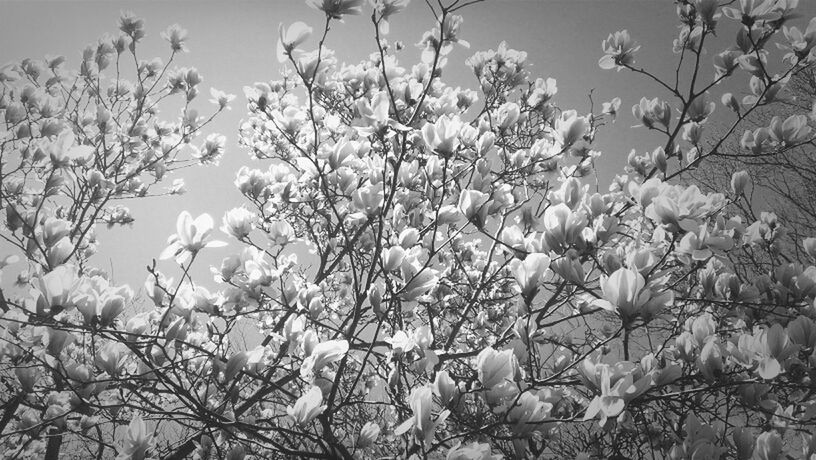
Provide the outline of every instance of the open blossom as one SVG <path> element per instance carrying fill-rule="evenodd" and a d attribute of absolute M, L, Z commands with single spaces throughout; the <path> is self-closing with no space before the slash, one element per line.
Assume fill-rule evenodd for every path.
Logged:
<path fill-rule="evenodd" d="M 536 107 L 550 100 L 557 92 L 557 81 L 553 78 L 547 78 L 546 80 L 542 78 L 537 78 L 531 90 L 527 100 L 528 104 L 532 107 Z"/>
<path fill-rule="evenodd" d="M 366 422 L 362 428 L 358 436 L 355 446 L 359 448 L 365 448 L 375 443 L 380 434 L 381 429 L 380 429 L 379 425 L 373 422 Z"/>
<path fill-rule="evenodd" d="M 133 293 L 127 285 L 115 288 L 108 285 L 107 281 L 99 277 L 95 277 L 83 284 L 83 295 L 79 296 L 75 299 L 76 306 L 83 316 L 85 324 L 89 325 L 98 318 L 101 325 L 106 326 L 111 325 L 114 319 L 124 311 L 126 303 L 132 299 Z"/>
<path fill-rule="evenodd" d="M 387 248 L 383 250 L 381 255 L 383 270 L 386 272 L 392 272 L 401 266 L 406 253 L 405 249 L 400 246 L 392 246 L 394 247 Z"/>
<path fill-rule="evenodd" d="M 289 223 L 283 220 L 277 220 L 268 224 L 268 226 L 266 230 L 271 243 L 275 245 L 283 246 L 295 240 L 296 236 L 294 229 Z"/>
<path fill-rule="evenodd" d="M 401 131 L 405 131 L 410 129 L 390 118 L 391 101 L 387 92 L 383 91 L 378 91 L 372 96 L 370 101 L 366 98 L 361 98 L 357 100 L 356 105 L 357 110 L 366 126 L 357 127 L 357 132 L 364 136 L 382 132 L 384 128 L 389 126 Z M 388 133 L 393 135 L 393 132 Z"/>
<path fill-rule="evenodd" d="M 257 217 L 254 213 L 242 207 L 239 207 L 226 212 L 223 218 L 223 224 L 221 230 L 239 240 L 249 235 L 253 227 Z"/>
<path fill-rule="evenodd" d="M 388 21 L 391 16 L 401 11 L 407 7 L 410 0 L 373 0 L 372 3 L 376 12 L 378 13 L 380 18 L 379 29 L 381 34 L 386 35 L 389 33 L 390 26 Z"/>
<path fill-rule="evenodd" d="M 227 244 L 220 241 L 208 241 L 208 238 L 213 229 L 213 221 L 210 215 L 205 213 L 193 219 L 189 212 L 183 211 L 178 217 L 176 226 L 178 231 L 168 239 L 169 246 L 162 252 L 160 259 L 164 260 L 174 257 L 178 263 L 184 263 L 191 254 L 195 254 L 202 249 L 206 247 L 221 247 Z"/>
<path fill-rule="evenodd" d="M 515 380 L 515 376 L 520 372 L 514 352 L 510 349 L 498 351 L 489 346 L 480 352 L 476 359 L 479 380 L 484 388 L 490 389 L 507 381 L 511 382 Z"/>
<path fill-rule="evenodd" d="M 422 130 L 422 136 L 425 143 L 431 150 L 443 156 L 449 156 L 453 154 L 460 144 L 458 136 L 463 125 L 458 116 L 449 117 L 443 116 L 437 119 L 435 123 L 426 123 Z"/>
<path fill-rule="evenodd" d="M 287 414 L 294 419 L 297 424 L 301 426 L 306 426 L 326 409 L 327 406 L 323 405 L 323 397 L 322 392 L 318 386 L 313 386 L 299 398 L 297 400 L 293 406 L 287 406 Z"/>
<path fill-rule="evenodd" d="M 584 421 L 599 417 L 602 427 L 607 419 L 619 416 L 624 410 L 627 404 L 654 386 L 656 371 L 646 372 L 642 365 L 626 361 L 619 362 L 613 365 L 593 361 L 588 357 L 581 364 L 578 369 L 581 377 L 587 385 L 595 391 L 597 395 L 589 404 L 584 417 Z"/>
<path fill-rule="evenodd" d="M 470 221 L 474 223 L 477 227 L 482 227 L 486 221 L 488 209 L 487 203 L 490 197 L 489 195 L 477 190 L 463 190 L 460 195 L 458 206 L 459 211 Z"/>
<path fill-rule="evenodd" d="M 447 406 L 450 402 L 455 400 L 459 394 L 459 389 L 454 381 L 446 370 L 437 372 L 436 377 L 433 383 L 433 392 L 439 397 L 443 407 Z"/>
<path fill-rule="evenodd" d="M 327 365 L 342 359 L 348 351 L 349 345 L 346 340 L 330 340 L 316 345 L 312 350 L 311 354 L 304 360 L 301 369 L 301 375 L 308 376 L 319 372 Z"/>
<path fill-rule="evenodd" d="M 518 399 L 509 411 L 507 417 L 509 422 L 513 424 L 512 428 L 514 432 L 523 435 L 528 436 L 537 431 L 553 426 L 545 423 L 554 405 L 540 400 L 538 396 L 529 391 L 525 391 Z"/>
<path fill-rule="evenodd" d="M 307 4 L 313 8 L 324 11 L 327 16 L 336 19 L 342 19 L 342 16 L 347 14 L 354 15 L 361 14 L 364 0 L 307 0 Z"/>
<path fill-rule="evenodd" d="M 671 118 L 671 109 L 666 101 L 661 101 L 657 98 L 649 99 L 642 97 L 638 105 L 633 106 L 633 116 L 642 122 L 645 127 L 652 128 L 656 122 L 668 128 Z"/>
<path fill-rule="evenodd" d="M 153 436 L 148 433 L 144 421 L 138 416 L 132 419 L 125 434 L 123 445 L 116 460 L 142 460 L 146 458 L 147 450 L 152 446 Z"/>
<path fill-rule="evenodd" d="M 744 24 L 752 24 L 757 21 L 770 20 L 778 19 L 780 15 L 776 11 L 774 7 L 776 2 L 764 0 L 739 0 L 737 7 L 724 7 L 723 12 L 728 18 L 742 22 Z"/>
<path fill-rule="evenodd" d="M 783 26 L 783 32 L 790 46 L 784 47 L 792 52 L 785 56 L 785 60 L 791 63 L 795 63 L 799 59 L 807 59 L 816 45 L 816 18 L 812 18 L 803 34 L 797 27 L 791 27 Z"/>
<path fill-rule="evenodd" d="M 424 267 L 422 263 L 416 260 L 412 261 L 405 260 L 401 267 L 401 272 L 402 278 L 405 284 L 401 292 L 401 298 L 407 301 L 414 300 L 418 297 L 425 294 L 436 286 L 439 280 L 438 271 L 429 267 Z"/>
<path fill-rule="evenodd" d="M 400 435 L 407 432 L 413 428 L 413 433 L 427 444 L 432 440 L 436 427 L 445 421 L 450 412 L 446 410 L 441 412 L 438 416 L 434 417 L 432 412 L 433 406 L 433 394 L 432 389 L 426 385 L 421 387 L 413 389 L 408 397 L 408 401 L 414 415 L 407 420 L 395 429 L 395 434 Z"/>
<path fill-rule="evenodd" d="M 277 43 L 277 58 L 280 63 L 285 62 L 289 56 L 296 48 L 307 40 L 314 29 L 300 21 L 294 23 L 287 28 L 281 23 L 279 26 L 279 39 Z"/>
<path fill-rule="evenodd" d="M 569 147 L 582 139 L 589 125 L 588 120 L 584 117 L 580 117 L 575 110 L 568 110 L 563 112 L 561 117 L 555 120 L 555 128 L 561 142 L 564 147 Z"/>
<path fill-rule="evenodd" d="M 774 115 L 769 126 L 770 134 L 773 140 L 783 145 L 790 146 L 800 144 L 808 140 L 812 131 L 808 123 L 808 118 L 804 115 L 793 115 L 783 121 L 780 117 Z"/>
<path fill-rule="evenodd" d="M 544 234 L 544 241 L 549 249 L 562 254 L 568 247 L 577 242 L 583 229 L 587 224 L 587 219 L 582 212 L 576 212 L 570 209 L 568 205 L 564 203 L 560 203 L 546 209 L 543 216 Z"/>
<path fill-rule="evenodd" d="M 73 298 L 79 285 L 79 278 L 75 267 L 66 265 L 62 265 L 57 267 L 53 270 L 39 277 L 36 285 L 38 293 L 42 295 L 37 302 L 36 309 L 38 313 L 43 314 L 47 313 L 49 309 L 56 307 L 67 308 L 74 306 Z"/>
<path fill-rule="evenodd" d="M 701 122 L 708 118 L 714 111 L 716 107 L 716 103 L 714 102 L 708 101 L 706 92 L 695 98 L 689 105 L 687 111 L 687 117 L 694 122 Z"/>
<path fill-rule="evenodd" d="M 777 431 L 772 430 L 761 433 L 756 439 L 756 444 L 754 448 L 752 459 L 761 460 L 776 460 L 782 458 L 783 444 L 782 438 Z"/>
<path fill-rule="evenodd" d="M 217 105 L 221 109 L 225 109 L 230 110 L 229 103 L 234 100 L 236 96 L 233 94 L 229 94 L 223 91 L 212 88 L 211 87 L 210 92 L 212 98 L 209 102 Z"/>
<path fill-rule="evenodd" d="M 634 64 L 634 53 L 638 51 L 640 47 L 636 42 L 632 40 L 627 30 L 622 30 L 609 35 L 607 39 L 602 42 L 602 48 L 606 54 L 599 61 L 599 66 L 603 69 L 609 69 L 616 68 L 618 71 L 627 66 Z"/>
<path fill-rule="evenodd" d="M 532 296 L 537 292 L 539 284 L 550 265 L 550 259 L 547 255 L 540 253 L 534 253 L 526 256 L 523 261 L 514 261 L 512 268 L 517 282 L 521 288 L 522 298 L 532 300 Z"/>
<path fill-rule="evenodd" d="M 217 134 L 210 134 L 205 140 L 201 147 L 192 147 L 193 151 L 190 156 L 199 160 L 201 164 L 212 164 L 217 166 L 225 150 L 226 138 L 225 136 Z"/>
<path fill-rule="evenodd" d="M 188 50 L 185 44 L 187 37 L 187 30 L 183 29 L 177 24 L 173 24 L 164 32 L 160 35 L 170 44 L 172 52 L 187 52 Z"/>
<path fill-rule="evenodd" d="M 607 114 L 610 116 L 613 122 L 615 121 L 620 108 L 622 102 L 619 97 L 614 97 L 611 101 L 602 103 L 602 113 Z"/>
<path fill-rule="evenodd" d="M 599 306 L 607 310 L 617 312 L 624 321 L 630 321 L 639 315 L 647 319 L 658 312 L 673 299 L 673 291 L 666 291 L 660 295 L 654 296 L 646 284 L 645 280 L 641 274 L 634 270 L 624 268 L 620 268 L 600 282 L 604 298 L 594 301 Z"/>

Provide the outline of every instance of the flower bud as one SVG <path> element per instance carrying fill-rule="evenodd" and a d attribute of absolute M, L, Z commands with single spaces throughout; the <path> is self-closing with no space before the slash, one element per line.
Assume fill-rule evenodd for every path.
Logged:
<path fill-rule="evenodd" d="M 395 246 L 384 250 L 383 249 L 381 257 L 384 272 L 388 273 L 397 269 L 403 262 L 405 255 L 405 249 L 400 246 Z"/>
<path fill-rule="evenodd" d="M 433 385 L 433 391 L 439 396 L 442 407 L 446 407 L 458 394 L 458 388 L 454 380 L 450 376 L 447 371 L 443 370 L 437 373 Z"/>
<path fill-rule="evenodd" d="M 737 196 L 743 195 L 746 186 L 749 184 L 750 178 L 747 172 L 743 170 L 733 173 L 731 180 L 731 189 L 733 193 Z"/>
<path fill-rule="evenodd" d="M 816 259 L 816 237 L 811 237 L 803 240 L 803 246 L 806 253 L 812 258 Z"/>
<path fill-rule="evenodd" d="M 39 377 L 39 371 L 36 367 L 32 366 L 26 367 L 19 367 L 15 368 L 15 374 L 17 378 L 20 383 L 23 390 L 27 393 L 32 393 Z"/>
<path fill-rule="evenodd" d="M 733 433 L 733 440 L 736 448 L 737 460 L 747 460 L 751 459 L 754 449 L 754 436 L 749 430 L 742 427 L 736 427 Z"/>
<path fill-rule="evenodd" d="M 371 422 L 367 422 L 362 428 L 356 442 L 356 447 L 361 448 L 365 448 L 374 444 L 379 436 L 381 430 L 379 426 L 375 423 Z"/>

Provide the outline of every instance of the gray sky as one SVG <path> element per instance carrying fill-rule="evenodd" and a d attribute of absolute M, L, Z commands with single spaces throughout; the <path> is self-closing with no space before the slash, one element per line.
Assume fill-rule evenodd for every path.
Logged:
<path fill-rule="evenodd" d="M 186 179 L 188 193 L 180 197 L 147 199 L 127 202 L 136 220 L 133 227 L 110 230 L 99 228 L 101 250 L 96 263 L 103 268 L 112 268 L 116 281 L 140 287 L 146 276 L 145 265 L 162 252 L 167 237 L 174 232 L 176 215 L 185 208 L 195 215 L 208 211 L 219 224 L 224 211 L 243 203 L 233 184 L 237 169 L 244 164 L 266 169 L 267 163 L 252 162 L 245 151 L 237 146 L 237 129 L 246 112 L 242 86 L 278 78 L 278 65 L 275 55 L 278 25 L 301 20 L 320 30 L 323 16 L 300 0 L 226 1 L 0 1 L 0 64 L 27 57 L 61 54 L 68 58 L 68 67 L 76 68 L 82 49 L 105 33 L 116 34 L 120 11 L 131 11 L 145 19 L 148 34 L 142 46 L 142 57 L 167 56 L 167 45 L 158 34 L 174 22 L 188 30 L 190 52 L 177 61 L 180 66 L 196 66 L 205 78 L 198 106 L 204 114 L 210 109 L 208 87 L 214 87 L 238 95 L 231 112 L 224 113 L 210 129 L 228 136 L 228 150 L 219 167 L 188 168 L 179 174 Z M 636 62 L 662 76 L 673 74 L 672 40 L 677 36 L 675 8 L 670 0 L 600 0 L 570 1 L 538 0 L 491 0 L 465 9 L 461 37 L 471 43 L 471 49 L 456 48 L 443 75 L 448 82 L 476 89 L 476 81 L 463 62 L 475 52 L 496 47 L 503 39 L 513 48 L 527 51 L 533 76 L 557 78 L 559 91 L 555 101 L 562 109 L 574 108 L 583 113 L 589 112 L 588 93 L 593 87 L 596 104 L 618 96 L 624 101 L 618 123 L 600 134 L 596 147 L 605 153 L 598 172 L 607 179 L 622 171 L 623 163 L 630 149 L 651 150 L 655 139 L 643 130 L 630 130 L 634 123 L 630 109 L 641 97 L 668 96 L 652 82 L 625 72 L 603 71 L 596 64 L 602 54 L 601 42 L 609 33 L 625 28 L 643 45 Z M 373 30 L 369 20 L 370 10 L 367 6 L 365 15 L 348 17 L 344 23 L 335 23 L 327 41 L 340 61 L 357 62 L 373 51 Z M 432 24 L 432 16 L 422 0 L 413 0 L 407 10 L 392 19 L 390 39 L 413 45 Z M 704 67 L 710 68 L 713 55 L 733 41 L 736 29 L 733 22 L 723 17 L 719 40 L 704 58 Z M 217 264 L 231 249 L 212 249 L 197 271 L 199 282 L 208 279 L 208 264 Z M 796 20 L 801 29 L 816 12 L 816 1 L 802 0 L 800 9 L 804 17 Z M 419 53 L 414 47 L 402 53 L 403 65 L 410 66 Z M 306 49 L 317 47 L 315 36 L 302 47 Z M 165 264 L 166 274 L 178 277 L 176 270 Z M 718 101 L 723 89 L 712 93 L 713 100 Z M 228 240 L 228 236 L 218 233 L 217 239 Z"/>

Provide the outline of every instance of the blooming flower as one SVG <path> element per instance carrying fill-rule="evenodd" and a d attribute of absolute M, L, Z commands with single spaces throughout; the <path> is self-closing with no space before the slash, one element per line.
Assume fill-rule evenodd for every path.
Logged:
<path fill-rule="evenodd" d="M 751 26 L 757 21 L 761 21 L 777 19 L 780 16 L 774 9 L 776 2 L 765 0 L 739 0 L 739 7 L 724 7 L 723 12 L 728 18 L 739 21 L 744 24 Z"/>
<path fill-rule="evenodd" d="M 371 422 L 366 422 L 362 428 L 359 434 L 355 445 L 359 448 L 365 448 L 374 444 L 379 436 L 381 430 L 378 424 Z"/>
<path fill-rule="evenodd" d="M 633 116 L 642 122 L 645 127 L 652 128 L 656 121 L 665 127 L 668 127 L 671 119 L 671 110 L 667 102 L 661 101 L 657 98 L 649 99 L 642 97 L 638 105 L 633 106 Z"/>
<path fill-rule="evenodd" d="M 231 110 L 231 107 L 229 107 L 229 103 L 237 97 L 233 94 L 229 94 L 223 91 L 218 90 L 214 88 L 210 88 L 210 92 L 212 99 L 208 102 L 218 105 L 219 109 L 225 109 Z"/>
<path fill-rule="evenodd" d="M 484 443 L 473 442 L 465 445 L 460 444 L 450 449 L 446 457 L 446 460 L 472 460 L 476 459 L 481 460 L 499 460 L 505 457 L 499 454 L 493 455 L 491 449 L 490 444 Z"/>
<path fill-rule="evenodd" d="M 550 265 L 550 257 L 542 253 L 534 253 L 526 256 L 523 261 L 514 261 L 515 263 L 512 267 L 516 280 L 521 290 L 522 297 L 530 302 L 538 289 L 539 284 Z"/>
<path fill-rule="evenodd" d="M 436 377 L 433 383 L 433 392 L 439 396 L 442 406 L 445 407 L 458 396 L 459 390 L 455 382 L 446 370 L 437 372 Z"/>
<path fill-rule="evenodd" d="M 625 322 L 630 321 L 639 315 L 648 319 L 673 300 L 673 292 L 669 290 L 654 297 L 651 290 L 647 288 L 645 279 L 641 274 L 634 270 L 626 268 L 620 268 L 600 283 L 604 298 L 596 300 L 595 304 L 607 310 L 617 312 Z"/>
<path fill-rule="evenodd" d="M 412 390 L 408 398 L 409 403 L 414 415 L 395 429 L 395 434 L 400 435 L 413 428 L 416 436 L 424 440 L 427 445 L 433 437 L 434 433 L 437 426 L 443 422 L 450 413 L 446 409 L 435 418 L 432 413 L 433 403 L 433 394 L 431 388 L 427 385 Z"/>
<path fill-rule="evenodd" d="M 428 267 L 424 267 L 419 261 L 415 260 L 412 262 L 405 260 L 401 267 L 401 274 L 404 284 L 400 294 L 401 299 L 408 301 L 413 300 L 426 293 L 437 285 L 439 279 L 437 270 Z"/>
<path fill-rule="evenodd" d="M 208 135 L 201 147 L 196 147 L 192 146 L 193 151 L 190 155 L 194 158 L 197 158 L 201 164 L 211 164 L 217 166 L 225 150 L 226 138 L 225 136 L 213 133 L 213 134 Z"/>
<path fill-rule="evenodd" d="M 405 256 L 405 249 L 400 246 L 392 246 L 394 247 L 387 248 L 383 250 L 381 256 L 383 268 L 384 272 L 391 272 L 400 267 Z"/>
<path fill-rule="evenodd" d="M 573 212 L 566 203 L 562 203 L 546 208 L 543 218 L 544 232 L 543 237 L 547 247 L 552 250 L 560 254 L 564 252 L 568 247 L 577 242 L 584 227 L 586 227 L 587 219 L 582 212 Z"/>
<path fill-rule="evenodd" d="M 610 69 L 615 68 L 619 71 L 626 66 L 630 66 L 635 62 L 633 54 L 641 48 L 636 42 L 632 40 L 627 30 L 622 30 L 609 35 L 607 39 L 602 42 L 602 48 L 606 54 L 599 61 L 599 66 L 603 69 Z"/>
<path fill-rule="evenodd" d="M 268 236 L 272 244 L 276 245 L 283 246 L 295 240 L 296 236 L 294 229 L 288 222 L 281 220 L 276 220 L 267 225 L 267 230 Z"/>
<path fill-rule="evenodd" d="M 555 120 L 555 129 L 558 134 L 562 147 L 569 147 L 582 139 L 589 125 L 588 120 L 584 117 L 579 116 L 575 110 L 568 110 L 563 112 L 561 117 Z"/>
<path fill-rule="evenodd" d="M 524 436 L 528 436 L 537 431 L 546 429 L 547 425 L 545 422 L 549 415 L 553 405 L 540 400 L 538 396 L 528 390 L 520 395 L 507 414 L 507 419 L 512 425 L 513 432 Z"/>
<path fill-rule="evenodd" d="M 382 187 L 375 186 L 371 184 L 368 184 L 355 191 L 352 195 L 352 201 L 350 207 L 351 210 L 356 211 L 360 218 L 370 217 L 376 215 L 380 210 L 384 201 L 384 193 Z"/>
<path fill-rule="evenodd" d="M 242 207 L 238 208 L 235 208 L 224 214 L 221 230 L 239 240 L 249 235 L 252 230 L 255 221 L 258 217 L 254 213 Z"/>
<path fill-rule="evenodd" d="M 458 209 L 468 220 L 472 222 L 478 227 L 482 227 L 485 223 L 487 217 L 488 207 L 486 204 L 491 196 L 477 190 L 465 190 L 460 193 L 458 205 Z"/>
<path fill-rule="evenodd" d="M 73 297 L 79 283 L 79 279 L 75 266 L 60 265 L 53 270 L 44 274 L 37 278 L 36 288 L 41 296 L 37 302 L 36 309 L 39 314 L 46 314 L 51 309 L 55 308 L 66 309 L 74 306 Z"/>
<path fill-rule="evenodd" d="M 349 343 L 345 340 L 330 340 L 316 345 L 312 350 L 311 354 L 304 360 L 301 366 L 301 375 L 308 376 L 313 375 L 318 372 L 324 367 L 343 358 L 349 350 Z"/>
<path fill-rule="evenodd" d="M 306 3 L 313 8 L 324 11 L 327 16 L 334 19 L 342 19 L 342 16 L 347 14 L 356 15 L 361 14 L 364 0 L 306 0 Z"/>
<path fill-rule="evenodd" d="M 479 353 L 476 359 L 479 380 L 484 388 L 490 389 L 507 381 L 514 381 L 516 374 L 520 372 L 515 355 L 511 349 L 504 350 L 499 352 L 491 347 L 487 347 Z"/>
<path fill-rule="evenodd" d="M 213 220 L 209 214 L 202 214 L 194 220 L 189 212 L 183 211 L 179 216 L 177 220 L 177 233 L 168 238 L 169 245 L 161 254 L 160 259 L 164 260 L 174 257 L 178 263 L 184 263 L 191 254 L 193 255 L 205 247 L 221 247 L 227 244 L 220 241 L 206 241 L 213 228 Z"/>
<path fill-rule="evenodd" d="M 390 29 L 388 19 L 393 15 L 401 11 L 406 8 L 410 0 L 373 0 L 373 4 L 375 11 L 380 15 L 379 30 L 382 35 L 388 35 Z"/>
<path fill-rule="evenodd" d="M 781 118 L 777 116 L 773 117 L 769 126 L 770 134 L 773 140 L 786 146 L 790 146 L 800 144 L 808 139 L 812 130 L 808 124 L 808 118 L 804 115 L 792 115 L 783 122 Z"/>
<path fill-rule="evenodd" d="M 433 123 L 426 123 L 422 129 L 422 136 L 425 143 L 429 149 L 445 157 L 453 154 L 459 146 L 459 141 L 458 137 L 463 125 L 458 116 L 449 117 L 447 116 L 441 116 Z"/>
<path fill-rule="evenodd" d="M 735 196 L 742 196 L 746 187 L 750 181 L 750 177 L 746 171 L 742 170 L 742 171 L 733 172 L 731 180 L 731 189 Z"/>
<path fill-rule="evenodd" d="M 770 430 L 762 433 L 756 439 L 756 444 L 753 453 L 753 459 L 760 460 L 776 460 L 781 458 L 783 447 L 783 442 L 781 437 L 778 432 L 774 430 Z"/>
<path fill-rule="evenodd" d="M 622 102 L 619 97 L 614 97 L 611 101 L 602 103 L 602 113 L 607 114 L 610 116 L 613 122 L 615 121 Z"/>
<path fill-rule="evenodd" d="M 187 30 L 183 29 L 177 24 L 172 24 L 166 31 L 161 34 L 162 38 L 169 42 L 173 52 L 187 52 L 188 50 L 185 44 L 185 41 L 187 37 Z"/>
<path fill-rule="evenodd" d="M 284 63 L 294 50 L 308 39 L 314 29 L 300 21 L 291 24 L 286 30 L 281 22 L 279 26 L 279 39 L 277 43 L 276 52 L 279 63 Z"/>
<path fill-rule="evenodd" d="M 153 435 L 148 433 L 143 420 L 139 416 L 135 416 L 131 421 L 125 434 L 123 445 L 116 460 L 142 460 L 146 458 L 147 450 L 151 447 L 153 439 Z"/>
<path fill-rule="evenodd" d="M 391 101 L 387 92 L 383 91 L 378 91 L 372 96 L 370 102 L 367 97 L 357 100 L 356 105 L 358 112 L 367 126 L 363 127 L 357 127 L 357 131 L 362 135 L 366 136 L 372 134 L 381 132 L 385 127 L 390 126 L 403 131 L 409 129 L 390 118 L 389 113 L 391 106 Z"/>
<path fill-rule="evenodd" d="M 307 425 L 325 410 L 327 406 L 323 404 L 323 394 L 319 387 L 313 386 L 299 398 L 297 400 L 293 406 L 287 406 L 287 414 L 293 418 L 297 424 L 303 427 Z"/>

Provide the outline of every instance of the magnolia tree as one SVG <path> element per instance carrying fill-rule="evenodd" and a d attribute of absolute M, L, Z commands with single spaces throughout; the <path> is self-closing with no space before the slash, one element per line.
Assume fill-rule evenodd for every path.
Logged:
<path fill-rule="evenodd" d="M 189 159 L 179 153 L 205 125 L 189 105 L 200 79 L 192 69 L 169 73 L 166 65 L 136 60 L 137 83 L 100 75 L 106 65 L 132 54 L 143 33 L 139 20 L 122 19 L 123 38 L 89 49 L 76 76 L 28 60 L 4 72 L 3 201 L 6 239 L 27 266 L 20 297 L 3 297 L 1 442 L 8 456 L 159 458 L 583 458 L 759 459 L 810 458 L 816 455 L 814 377 L 816 373 L 816 238 L 790 242 L 780 219 L 766 209 L 754 222 L 743 219 L 749 175 L 735 172 L 727 190 L 704 194 L 687 175 L 721 153 L 724 143 L 737 138 L 746 157 L 777 155 L 815 140 L 807 115 L 797 113 L 744 132 L 745 117 L 784 96 L 789 79 L 816 61 L 816 20 L 803 31 L 793 25 L 797 0 L 677 0 L 680 33 L 674 43 L 676 70 L 668 81 L 634 62 L 640 46 L 623 30 L 603 41 L 600 67 L 653 81 L 664 94 L 642 98 L 632 111 L 640 126 L 663 137 L 649 152 L 632 153 L 606 190 L 594 184 L 604 129 L 622 107 L 619 98 L 583 113 L 555 106 L 556 81 L 530 76 L 525 53 L 503 45 L 468 59 L 479 90 L 447 86 L 442 78 L 451 49 L 463 46 L 460 10 L 474 1 L 425 2 L 435 15 L 435 27 L 420 37 L 420 61 L 410 66 L 398 59 L 404 46 L 386 40 L 392 18 L 408 0 L 309 0 L 325 17 L 317 32 L 302 22 L 280 27 L 277 56 L 286 69 L 282 79 L 245 88 L 249 113 L 239 138 L 262 169 L 241 168 L 235 182 L 247 203 L 224 214 L 221 229 L 235 248 L 207 280 L 192 280 L 197 256 L 217 242 L 212 216 L 182 213 L 161 257 L 179 265 L 171 274 L 150 265 L 145 290 L 150 307 L 130 315 L 131 288 L 112 285 L 104 272 L 89 265 L 95 224 L 128 222 L 128 213 L 110 201 L 142 195 L 171 168 L 215 161 L 224 148 L 220 137 L 208 137 Z M 371 17 L 372 55 L 357 65 L 340 64 L 326 45 L 343 16 L 364 13 Z M 155 104 L 176 93 L 186 96 L 181 121 L 157 123 Z M 183 33 L 177 27 L 167 33 L 173 52 L 183 51 Z M 734 270 L 733 257 L 755 260 L 756 270 Z M 238 333 L 250 338 L 247 350 L 238 346 Z M 230 98 L 215 92 L 218 111 Z"/>

